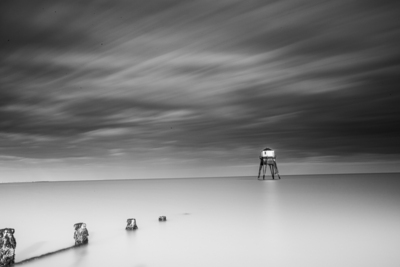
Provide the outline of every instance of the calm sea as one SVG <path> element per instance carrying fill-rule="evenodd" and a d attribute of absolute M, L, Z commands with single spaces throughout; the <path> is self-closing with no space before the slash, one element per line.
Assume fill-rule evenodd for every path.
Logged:
<path fill-rule="evenodd" d="M 0 184 L 1 215 L 0 228 L 9 227 L 16 228 L 15 237 L 17 241 L 16 263 L 73 245 L 73 223 L 85 222 L 89 231 L 89 245 L 67 250 L 24 263 L 23 266 L 57 267 L 72 266 L 97 266 L 142 267 L 148 266 L 177 267 L 213 266 L 217 267 L 270 266 L 325 266 L 371 266 L 400 267 L 400 174 L 361 174 L 357 175 L 333 175 L 287 176 L 279 180 L 259 181 L 253 177 L 139 180 Z M 136 218 L 139 229 L 128 233 L 125 228 L 127 218 Z M 158 222 L 160 215 L 167 215 L 167 222 Z"/>

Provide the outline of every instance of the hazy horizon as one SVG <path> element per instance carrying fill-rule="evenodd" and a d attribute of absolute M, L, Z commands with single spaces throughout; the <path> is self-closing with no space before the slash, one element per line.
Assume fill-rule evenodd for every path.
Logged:
<path fill-rule="evenodd" d="M 59 182 L 98 182 L 105 181 L 103 182 L 116 181 L 143 180 L 154 180 L 177 179 L 204 179 L 235 178 L 253 178 L 260 181 L 265 180 L 274 180 L 268 173 L 264 180 L 262 177 L 258 178 L 255 176 L 220 176 L 186 177 L 155 177 L 139 178 L 107 179 L 89 179 L 85 180 L 83 179 L 51 180 L 41 180 L 33 181 L 35 180 L 21 181 L 16 181 L 12 180 L 6 181 L 0 181 L 0 184 L 27 183 L 36 183 Z M 337 177 L 352 176 L 357 177 L 367 175 L 365 176 L 380 175 L 400 175 L 400 172 L 386 172 L 382 173 L 377 172 L 373 173 L 336 173 L 326 174 L 328 173 L 320 174 L 316 173 L 312 174 L 290 174 L 282 176 L 290 179 L 294 177 L 302 178 L 309 177 L 315 177 L 332 178 Z M 274 179 L 278 181 L 280 179 Z"/>

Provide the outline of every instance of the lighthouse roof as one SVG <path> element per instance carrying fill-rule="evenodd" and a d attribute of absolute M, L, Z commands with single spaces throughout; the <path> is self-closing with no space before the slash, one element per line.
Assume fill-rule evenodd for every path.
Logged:
<path fill-rule="evenodd" d="M 264 148 L 263 151 L 273 150 L 273 149 L 266 147 L 268 148 Z"/>

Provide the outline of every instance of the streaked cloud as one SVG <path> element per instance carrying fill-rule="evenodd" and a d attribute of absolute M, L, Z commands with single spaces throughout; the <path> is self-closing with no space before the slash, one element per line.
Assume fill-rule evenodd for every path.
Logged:
<path fill-rule="evenodd" d="M 279 159 L 286 164 L 318 159 L 326 163 L 336 163 L 338 158 L 351 162 L 374 162 L 378 159 L 392 161 L 399 156 L 399 86 L 400 46 L 398 13 L 399 5 L 392 1 L 317 1 L 311 0 L 257 1 L 141 1 L 37 1 L 33 2 L 4 0 L 0 4 L 0 150 L 0 162 L 16 158 L 58 159 L 71 168 L 78 163 L 61 159 L 90 157 L 89 164 L 151 166 L 156 158 L 175 167 L 185 165 L 189 169 L 199 163 L 205 166 L 221 165 L 246 166 L 257 163 L 258 150 L 270 145 L 279 151 Z"/>

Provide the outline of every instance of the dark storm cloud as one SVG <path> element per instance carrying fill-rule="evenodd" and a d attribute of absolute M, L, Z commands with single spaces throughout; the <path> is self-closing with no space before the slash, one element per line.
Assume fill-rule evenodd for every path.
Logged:
<path fill-rule="evenodd" d="M 283 158 L 294 160 L 310 156 L 345 156 L 363 154 L 400 154 L 397 137 L 400 133 L 398 120 L 400 111 L 398 106 L 400 81 L 397 77 L 400 68 L 398 3 L 390 1 L 288 1 L 281 1 L 7 1 L 0 2 L 0 86 L 0 116 L 1 154 L 6 157 L 25 156 L 47 158 L 122 155 L 137 150 L 158 153 L 164 149 L 172 157 L 225 158 L 229 151 L 238 151 L 233 158 L 251 158 L 261 147 L 269 145 L 280 151 Z"/>

